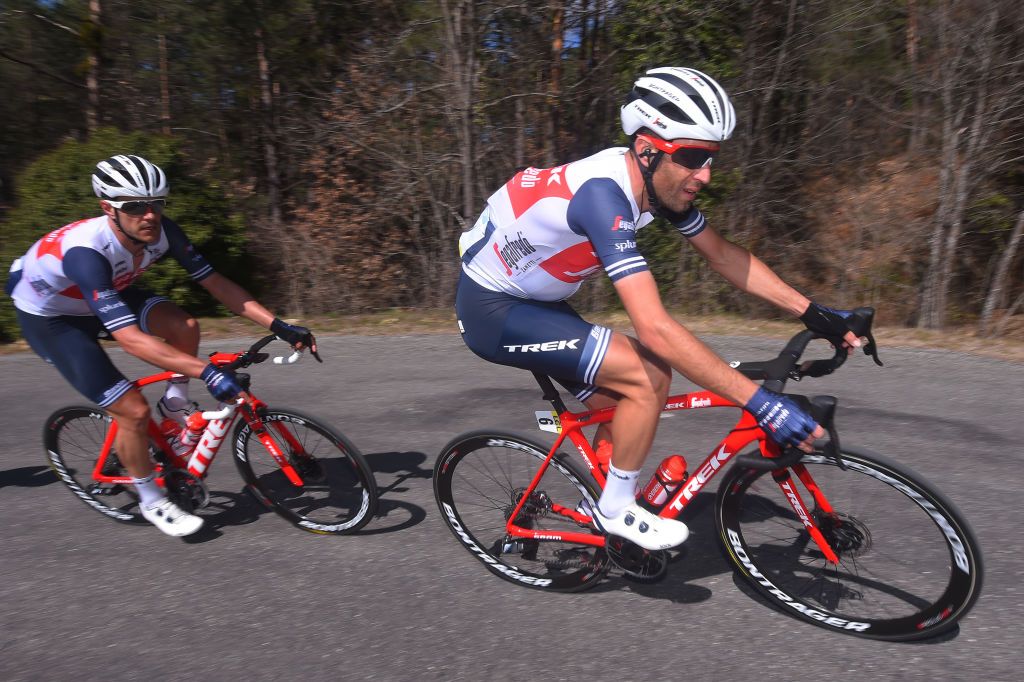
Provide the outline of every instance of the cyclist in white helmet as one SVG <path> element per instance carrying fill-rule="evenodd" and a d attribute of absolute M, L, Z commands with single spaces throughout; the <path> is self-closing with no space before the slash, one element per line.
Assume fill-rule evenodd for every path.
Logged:
<path fill-rule="evenodd" d="M 636 232 L 658 215 L 670 220 L 717 272 L 739 289 L 760 297 L 852 348 L 861 344 L 845 323 L 846 313 L 819 306 L 784 282 L 758 258 L 711 230 L 692 201 L 711 180 L 711 162 L 735 127 L 735 112 L 724 89 L 709 76 L 692 68 L 653 68 L 637 80 L 621 112 L 622 128 L 630 136 L 629 147 L 607 149 L 590 157 L 550 169 L 526 168 L 491 196 L 476 225 L 459 239 L 463 268 L 455 304 L 464 341 L 475 353 L 489 361 L 551 374 L 591 409 L 617 405 L 614 421 L 599 428 L 594 440 L 600 458 L 609 457 L 607 484 L 592 515 L 598 530 L 626 538 L 648 549 L 664 549 L 684 542 L 689 532 L 683 522 L 656 517 L 635 503 L 639 472 L 647 456 L 670 385 L 672 370 L 750 410 L 777 442 L 807 450 L 824 431 L 791 398 L 765 390 L 733 369 L 665 311 L 654 279 L 636 244 Z M 602 269 L 609 275 L 632 322 L 636 338 L 585 321 L 565 302 L 586 277 Z"/>
<path fill-rule="evenodd" d="M 177 507 L 155 481 L 148 450 L 149 407 L 144 397 L 115 367 L 97 341 L 97 336 L 111 336 L 125 351 L 156 366 L 182 374 L 184 378 L 171 382 L 157 406 L 161 415 L 182 423 L 195 406 L 188 398 L 188 378 L 202 378 L 213 397 L 228 402 L 245 389 L 235 375 L 198 358 L 199 328 L 195 319 L 165 297 L 151 294 L 131 284 L 156 261 L 170 254 L 195 280 L 231 311 L 269 329 L 297 349 L 308 347 L 318 359 L 315 339 L 308 329 L 282 322 L 237 284 L 215 271 L 189 241 L 181 227 L 163 214 L 170 186 L 161 168 L 136 155 L 118 155 L 98 163 L 91 180 L 103 215 L 78 221 L 46 234 L 12 265 L 5 292 L 13 299 L 23 336 L 37 354 L 55 366 L 70 384 L 109 413 L 119 425 L 114 445 L 118 458 L 133 479 L 143 516 L 169 536 L 186 536 L 200 529 L 203 520 Z"/>

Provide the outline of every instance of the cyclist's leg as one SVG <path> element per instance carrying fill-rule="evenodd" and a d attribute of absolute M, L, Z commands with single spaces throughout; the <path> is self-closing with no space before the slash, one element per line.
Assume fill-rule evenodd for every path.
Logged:
<path fill-rule="evenodd" d="M 129 287 L 121 292 L 122 297 L 136 315 L 142 331 L 165 340 L 170 346 L 195 357 L 198 353 L 200 334 L 199 325 L 195 318 L 164 296 L 157 296 L 143 289 L 133 287 Z M 184 423 L 185 416 L 194 408 L 187 393 L 189 377 L 180 377 L 169 381 L 166 386 L 165 393 L 158 404 L 161 415 L 172 418 L 180 424 Z"/>
<path fill-rule="evenodd" d="M 532 301 L 485 290 L 463 276 L 457 292 L 456 307 L 464 341 L 476 354 L 489 361 L 544 373 L 562 380 L 580 382 L 583 386 L 575 395 L 585 401 L 593 398 L 599 385 L 622 395 L 618 405 L 627 407 L 623 419 L 617 414 L 613 424 L 617 439 L 621 429 L 626 446 L 619 460 L 636 470 L 621 470 L 613 464 L 609 471 L 608 481 L 593 517 L 603 531 L 626 537 L 648 549 L 661 549 L 678 545 L 686 539 L 688 531 L 683 523 L 656 517 L 635 505 L 634 498 L 639 470 L 651 442 L 670 382 L 670 369 L 645 350 L 633 339 L 585 321 L 565 303 Z M 637 420 L 636 424 L 624 423 L 622 419 Z"/>
<path fill-rule="evenodd" d="M 587 401 L 588 408 L 595 409 L 611 405 L 617 405 L 615 416 L 607 429 L 598 432 L 594 439 L 614 440 L 612 465 L 625 470 L 637 470 L 642 467 L 654 437 L 659 417 L 667 397 L 671 381 L 671 368 L 643 347 L 636 339 L 615 332 L 597 376 L 597 386 L 615 392 L 616 398 L 603 391 L 595 392 Z"/>
<path fill-rule="evenodd" d="M 146 297 L 141 304 L 139 313 L 140 327 L 145 332 L 163 339 L 170 345 L 183 352 L 194 356 L 198 354 L 200 335 L 199 323 L 193 316 L 165 297 L 151 295 L 139 289 L 139 294 Z"/>
<path fill-rule="evenodd" d="M 149 408 L 143 396 L 117 369 L 97 341 L 97 335 L 104 330 L 98 319 L 91 316 L 71 316 L 43 317 L 28 314 L 18 310 L 17 315 L 24 337 L 35 352 L 55 367 L 76 390 L 109 412 L 118 425 L 114 448 L 123 466 L 133 478 L 140 497 L 140 507 L 144 516 L 164 532 L 173 535 L 182 535 L 194 532 L 203 524 L 201 519 L 185 514 L 168 502 L 165 495 L 153 480 L 153 466 L 148 457 L 148 434 Z"/>
<path fill-rule="evenodd" d="M 23 334 L 35 352 L 55 367 L 68 382 L 85 397 L 106 409 L 118 424 L 118 432 L 115 438 L 115 450 L 128 473 L 137 478 L 144 478 L 154 471 L 148 457 L 147 425 L 149 412 L 144 398 L 113 364 L 95 337 L 104 330 L 97 318 L 85 316 L 40 317 L 17 311 Z"/>

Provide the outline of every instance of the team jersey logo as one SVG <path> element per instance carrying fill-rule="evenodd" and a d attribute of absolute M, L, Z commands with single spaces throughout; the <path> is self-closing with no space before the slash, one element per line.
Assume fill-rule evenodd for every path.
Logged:
<path fill-rule="evenodd" d="M 552 169 L 544 169 L 528 168 L 515 176 L 506 186 L 514 217 L 518 218 L 542 199 L 553 198 L 568 200 L 572 198 L 573 194 L 566 185 L 562 173 L 564 166 L 560 166 Z"/>

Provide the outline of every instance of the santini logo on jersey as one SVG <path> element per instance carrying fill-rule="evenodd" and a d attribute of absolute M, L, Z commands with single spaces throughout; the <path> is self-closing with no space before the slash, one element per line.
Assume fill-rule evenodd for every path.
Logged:
<path fill-rule="evenodd" d="M 552 341 L 535 344 L 509 345 L 503 346 L 510 352 L 538 352 L 555 351 L 567 349 L 577 350 L 577 344 L 581 339 L 577 339 Z"/>
<path fill-rule="evenodd" d="M 497 243 L 492 244 L 496 254 L 506 268 L 506 274 L 511 275 L 513 268 L 516 268 L 519 262 L 526 257 L 536 252 L 536 250 L 525 237 L 523 237 L 522 232 L 517 232 L 518 238 L 511 240 L 506 237 L 504 246 L 500 248 Z"/>

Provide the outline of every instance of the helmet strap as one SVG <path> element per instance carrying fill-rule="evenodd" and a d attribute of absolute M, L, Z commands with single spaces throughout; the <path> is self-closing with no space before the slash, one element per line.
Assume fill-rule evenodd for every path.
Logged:
<path fill-rule="evenodd" d="M 663 206 L 657 196 L 654 188 L 653 179 L 654 172 L 666 153 L 660 150 L 652 151 L 648 149 L 641 155 L 649 160 L 646 166 L 640 162 L 640 156 L 631 146 L 631 151 L 636 159 L 641 173 L 648 196 L 648 201 L 652 215 L 663 218 L 674 224 L 679 223 L 689 211 L 683 212 L 673 211 Z"/>
<path fill-rule="evenodd" d="M 120 209 L 114 208 L 115 213 L 114 220 L 115 223 L 120 232 L 136 245 L 140 245 L 144 247 L 148 244 L 145 241 L 137 239 L 125 231 L 122 226 L 119 217 Z"/>

